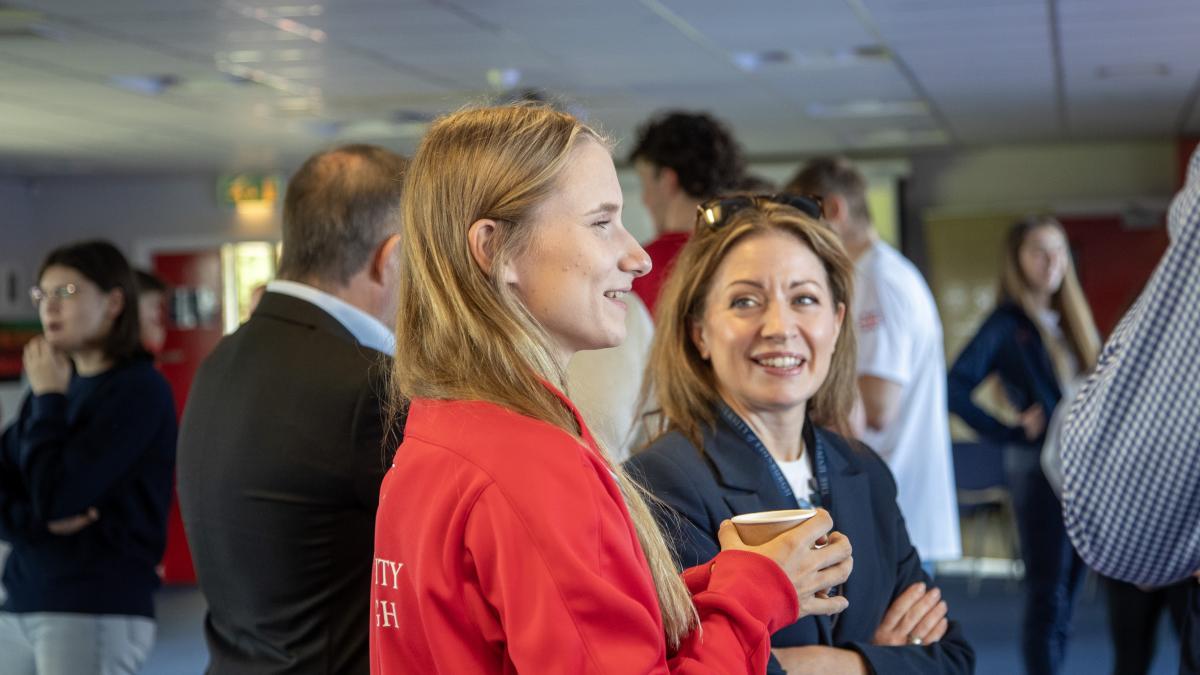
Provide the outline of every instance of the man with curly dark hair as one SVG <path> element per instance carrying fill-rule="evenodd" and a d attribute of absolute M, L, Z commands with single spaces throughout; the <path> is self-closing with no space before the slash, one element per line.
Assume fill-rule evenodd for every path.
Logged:
<path fill-rule="evenodd" d="M 653 314 L 659 290 L 676 255 L 689 238 L 695 222 L 697 204 L 736 187 L 744 172 L 741 149 L 725 124 L 706 113 L 668 111 L 655 116 L 639 129 L 637 141 L 630 156 L 641 182 L 643 202 L 651 214 L 658 237 L 644 247 L 654 264 L 651 272 L 634 280 L 633 289 Z"/>

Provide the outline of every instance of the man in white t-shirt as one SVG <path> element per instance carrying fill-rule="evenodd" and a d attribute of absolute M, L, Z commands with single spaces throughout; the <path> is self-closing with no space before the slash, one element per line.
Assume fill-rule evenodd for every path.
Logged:
<path fill-rule="evenodd" d="M 912 540 L 924 563 L 960 558 L 961 550 L 948 421 L 942 327 L 931 292 L 914 265 L 893 248 L 880 240 L 872 222 L 866 199 L 866 180 L 854 166 L 842 158 L 819 158 L 808 163 L 788 185 L 787 192 L 823 197 L 826 222 L 838 233 L 857 269 L 852 311 L 858 338 L 858 380 L 861 403 L 861 439 L 886 460 L 897 482 L 899 505 Z"/>
<path fill-rule="evenodd" d="M 635 294 L 627 294 L 624 299 L 628 306 L 626 314 L 626 340 L 619 346 L 599 350 L 579 351 L 568 364 L 566 383 L 568 395 L 578 408 L 595 438 L 603 444 L 615 463 L 624 462 L 630 455 L 633 447 L 641 438 L 637 416 L 639 399 L 654 332 L 653 320 L 645 306 Z"/>

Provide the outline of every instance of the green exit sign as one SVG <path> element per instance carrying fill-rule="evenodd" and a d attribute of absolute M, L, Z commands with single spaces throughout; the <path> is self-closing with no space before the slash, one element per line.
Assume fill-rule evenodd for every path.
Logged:
<path fill-rule="evenodd" d="M 277 175 L 267 174 L 240 173 L 223 175 L 218 178 L 217 187 L 218 204 L 236 206 L 242 204 L 273 204 L 277 200 L 280 189 L 280 181 Z"/>

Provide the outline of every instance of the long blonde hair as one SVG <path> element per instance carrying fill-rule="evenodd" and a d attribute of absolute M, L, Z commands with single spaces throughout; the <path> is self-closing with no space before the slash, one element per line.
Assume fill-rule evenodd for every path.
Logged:
<path fill-rule="evenodd" d="M 846 309 L 826 379 L 808 404 L 808 415 L 814 423 L 833 428 L 843 434 L 850 432 L 847 419 L 855 397 L 856 341 L 851 309 L 854 268 L 839 239 L 830 228 L 788 206 L 762 201 L 757 206 L 741 209 L 718 229 L 701 225 L 678 256 L 658 300 L 655 333 L 642 394 L 643 411 L 655 397 L 660 413 L 647 416 L 656 423 L 648 432 L 651 440 L 673 429 L 685 435 L 698 448 L 702 448 L 702 428 L 716 424 L 714 406 L 721 400 L 712 366 L 701 355 L 692 338 L 692 326 L 703 319 L 706 299 L 716 270 L 736 245 L 751 237 L 771 232 L 784 232 L 806 245 L 821 261 L 829 279 L 834 308 L 840 303 Z"/>
<path fill-rule="evenodd" d="M 477 219 L 495 220 L 494 269 L 501 269 L 523 251 L 534 234 L 526 224 L 534 210 L 558 188 L 557 181 L 576 147 L 587 141 L 609 146 L 604 138 L 572 116 L 533 104 L 463 110 L 438 120 L 427 133 L 409 167 L 402 202 L 403 228 L 396 337 L 397 352 L 391 385 L 393 408 L 400 409 L 409 397 L 487 401 L 553 425 L 580 441 L 581 430 L 571 412 L 542 382 L 563 388 L 563 368 L 556 362 L 546 334 L 508 285 L 479 267 L 469 250 L 468 229 Z M 653 577 L 668 644 L 673 650 L 699 623 L 690 594 L 678 574 L 677 566 L 640 491 L 605 453 L 605 458 L 616 476 Z"/>
<path fill-rule="evenodd" d="M 1068 251 L 1066 268 L 1060 288 L 1051 295 L 1051 307 L 1059 313 L 1068 346 L 1079 364 L 1080 372 L 1087 372 L 1096 365 L 1100 347 L 1100 340 L 1093 316 L 1078 279 L 1072 257 Z M 1020 250 L 1031 233 L 1045 227 L 1056 229 L 1067 240 L 1066 232 L 1060 222 L 1052 217 L 1043 215 L 1030 217 L 1016 223 L 1009 230 L 1006 241 L 1005 255 L 1000 284 L 999 300 L 1016 303 L 1042 332 L 1030 284 L 1020 266 Z M 1042 341 L 1053 356 L 1053 343 L 1042 333 Z"/>

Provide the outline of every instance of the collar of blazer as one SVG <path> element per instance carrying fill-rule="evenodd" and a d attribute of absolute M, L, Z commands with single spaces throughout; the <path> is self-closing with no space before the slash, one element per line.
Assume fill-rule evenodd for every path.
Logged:
<path fill-rule="evenodd" d="M 772 485 L 770 469 L 746 443 L 739 433 L 718 415 L 716 428 L 704 434 L 704 453 L 714 467 L 718 480 L 726 486 L 749 491 L 760 491 L 764 485 Z M 813 447 L 819 442 L 825 450 L 831 479 L 836 476 L 857 474 L 862 471 L 846 440 L 822 428 L 816 426 L 806 419 L 803 433 L 807 447 Z"/>
<path fill-rule="evenodd" d="M 822 505 L 829 511 L 834 523 L 834 528 L 849 537 L 851 541 L 869 542 L 880 527 L 889 527 L 891 523 L 875 523 L 873 514 L 870 481 L 860 453 L 867 452 L 866 447 L 807 422 L 803 431 L 808 448 L 820 444 L 825 455 L 828 469 L 830 503 Z M 719 419 L 717 427 L 704 435 L 705 453 L 713 466 L 716 480 L 731 490 L 720 496 L 733 514 L 795 507 L 778 488 L 763 460 L 732 427 Z M 816 617 L 822 644 L 831 644 L 832 622 L 826 617 Z M 849 581 L 840 591 L 850 595 L 857 595 L 857 585 Z M 871 547 L 864 547 L 863 551 L 870 555 Z"/>
<path fill-rule="evenodd" d="M 293 296 L 268 291 L 264 293 L 251 318 L 267 317 L 303 326 L 328 333 L 344 339 L 353 344 L 359 344 L 352 333 L 334 317 L 310 302 Z"/>

